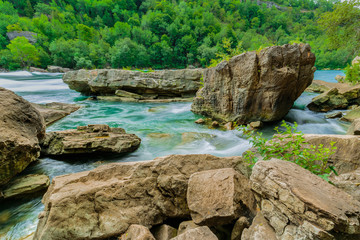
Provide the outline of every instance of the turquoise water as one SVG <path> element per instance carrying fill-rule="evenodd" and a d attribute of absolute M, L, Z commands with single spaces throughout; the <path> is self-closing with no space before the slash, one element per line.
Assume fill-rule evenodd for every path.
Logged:
<path fill-rule="evenodd" d="M 75 128 L 80 125 L 94 124 L 98 123 L 107 124 L 113 127 L 122 127 L 129 133 L 134 133 L 142 139 L 141 147 L 133 153 L 111 158 L 107 157 L 98 157 L 90 159 L 68 159 L 61 161 L 49 158 L 42 158 L 28 167 L 23 174 L 36 173 L 48 174 L 51 178 L 60 175 L 82 171 L 90 170 L 104 163 L 115 162 L 150 160 L 156 157 L 172 154 L 185 154 L 206 153 L 218 156 L 229 156 L 240 155 L 251 146 L 248 141 L 242 138 L 238 131 L 223 131 L 211 129 L 193 122 L 201 117 L 190 112 L 191 103 L 122 103 L 86 100 L 85 96 L 69 89 L 61 80 L 62 74 L 51 74 L 19 72 L 0 73 L 0 86 L 12 90 L 29 101 L 37 103 L 58 102 L 81 104 L 81 109 L 49 127 L 46 131 L 55 131 Z M 18 239 L 35 231 L 37 223 L 37 216 L 43 208 L 39 198 L 28 201 L 24 200 L 1 204 L 0 209 L 0 239 Z M 325 119 L 324 114 L 311 112 L 305 107 L 316 94 L 304 93 L 296 102 L 293 108 L 284 119 L 290 123 L 297 122 L 299 125 L 298 129 L 305 133 L 313 133 L 342 134 L 346 132 L 347 125 L 337 120 L 331 120 Z M 315 79 L 334 81 L 334 77 L 340 73 L 339 71 L 316 71 Z M 203 133 L 202 137 L 198 137 L 192 141 L 183 139 L 182 135 L 188 132 Z M 273 128 L 277 123 L 262 130 L 267 137 L 273 134 Z M 168 134 L 168 138 L 158 138 L 150 137 L 155 133 L 163 133 Z"/>

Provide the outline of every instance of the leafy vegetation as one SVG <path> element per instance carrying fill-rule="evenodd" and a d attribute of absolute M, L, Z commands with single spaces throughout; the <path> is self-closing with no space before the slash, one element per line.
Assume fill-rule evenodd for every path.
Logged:
<path fill-rule="evenodd" d="M 239 52 L 258 49 L 272 45 L 280 45 L 296 41 L 309 43 L 317 57 L 316 67 L 321 68 L 328 67 L 332 68 L 345 67 L 355 54 L 353 47 L 348 44 L 332 45 L 332 36 L 325 34 L 327 28 L 317 22 L 320 17 L 338 9 L 337 0 L 274 0 L 277 5 L 269 6 L 264 2 L 258 6 L 257 1 L 220 0 L 178 1 L 161 0 L 58 0 L 0 0 L 0 68 L 14 69 L 34 66 L 45 67 L 50 64 L 73 68 L 103 68 L 108 67 L 121 68 L 125 67 L 142 68 L 184 68 L 190 65 L 206 67 L 210 65 L 213 58 L 219 61 Z M 5 33 L 15 31 L 30 31 L 37 34 L 33 59 L 22 59 L 14 56 L 10 47 L 20 43 L 15 39 L 10 42 Z M 346 32 L 352 32 L 352 25 L 347 25 Z"/>
<path fill-rule="evenodd" d="M 360 63 L 356 63 L 352 65 L 348 65 L 345 69 L 346 77 L 345 76 L 345 81 L 350 83 L 355 84 L 360 82 Z"/>
<path fill-rule="evenodd" d="M 252 167 L 258 160 L 257 153 L 260 155 L 263 160 L 268 160 L 272 158 L 275 158 L 293 162 L 304 168 L 328 181 L 328 178 L 331 172 L 337 174 L 333 166 L 329 166 L 328 161 L 330 156 L 335 153 L 336 147 L 334 146 L 335 142 L 331 142 L 331 148 L 326 148 L 321 144 L 318 146 L 310 145 L 305 139 L 303 134 L 299 131 L 297 131 L 297 125 L 295 122 L 294 126 L 289 126 L 284 120 L 280 126 L 286 130 L 281 132 L 277 126 L 275 129 L 277 133 L 269 140 L 263 137 L 261 132 L 255 132 L 245 127 L 241 127 L 239 128 L 243 133 L 245 137 L 247 137 L 252 145 L 256 150 L 256 152 L 250 151 L 245 152 L 244 156 Z"/>

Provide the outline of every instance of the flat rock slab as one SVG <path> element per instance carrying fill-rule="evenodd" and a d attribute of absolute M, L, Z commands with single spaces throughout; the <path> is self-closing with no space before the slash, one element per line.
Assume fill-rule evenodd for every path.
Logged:
<path fill-rule="evenodd" d="M 34 239 L 48 240 L 53 239 L 70 239 L 74 240 L 87 239 L 101 239 L 120 236 L 133 224 L 138 224 L 149 227 L 161 224 L 168 218 L 190 218 L 190 212 L 187 205 L 186 198 L 189 176 L 196 172 L 214 169 L 232 168 L 242 173 L 248 171 L 247 163 L 240 157 L 226 157 L 222 158 L 209 155 L 197 155 L 174 155 L 157 158 L 152 161 L 139 162 L 114 163 L 101 166 L 91 171 L 83 172 L 55 177 L 43 199 L 45 209 L 39 216 L 39 222 Z"/>
<path fill-rule="evenodd" d="M 199 239 L 208 240 L 218 240 L 218 239 L 214 233 L 206 226 L 202 226 L 194 229 L 191 229 L 181 234 L 176 237 L 171 239 L 172 240 L 201 240 Z"/>
<path fill-rule="evenodd" d="M 267 161 L 260 161 L 255 164 L 250 180 L 252 181 L 252 188 L 260 202 L 262 213 L 274 229 L 277 235 L 283 237 L 287 235 L 291 235 L 296 239 L 335 239 L 333 234 L 338 233 L 348 234 L 350 236 L 360 234 L 360 202 L 356 200 L 348 194 L 308 171 L 293 163 L 275 159 Z"/>
<path fill-rule="evenodd" d="M 30 197 L 40 195 L 45 192 L 50 184 L 50 180 L 48 176 L 44 175 L 33 174 L 31 175 L 27 175 L 10 181 L 2 191 L 3 195 L 2 197 L 5 199 L 15 198 Z"/>
<path fill-rule="evenodd" d="M 255 211 L 256 207 L 255 199 L 251 190 L 249 180 L 245 177 L 231 168 L 227 168 L 225 169 L 221 169 L 211 170 L 195 173 L 191 175 L 188 183 L 187 200 L 191 215 L 194 222 L 199 225 L 215 226 L 219 226 L 231 223 L 234 220 L 242 216 L 248 215 Z"/>
<path fill-rule="evenodd" d="M 52 103 L 41 104 L 37 104 L 33 103 L 32 104 L 40 113 L 43 117 L 47 126 L 48 126 L 81 108 L 79 105 L 73 104 L 60 103 L 56 102 L 52 102 Z"/>
<path fill-rule="evenodd" d="M 104 153 L 123 153 L 135 151 L 139 146 L 141 142 L 140 138 L 133 134 L 127 134 L 123 128 L 111 128 L 107 125 L 94 124 L 96 125 L 80 126 L 76 129 L 47 133 L 45 138 L 41 146 L 41 153 L 44 155 L 58 156 L 63 155 L 81 154 Z"/>

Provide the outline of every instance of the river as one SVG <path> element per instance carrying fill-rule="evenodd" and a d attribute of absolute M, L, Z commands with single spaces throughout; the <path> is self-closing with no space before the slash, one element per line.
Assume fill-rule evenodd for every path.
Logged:
<path fill-rule="evenodd" d="M 32 73 L 21 71 L 20 72 L 0 73 L 0 86 L 11 90 L 31 102 L 38 103 L 58 102 L 79 104 L 83 108 L 48 127 L 46 131 L 55 131 L 75 128 L 80 125 L 95 124 L 107 124 L 113 127 L 122 127 L 129 133 L 134 133 L 142 139 L 141 147 L 136 152 L 113 158 L 104 158 L 100 157 L 85 159 L 68 159 L 61 161 L 49 158 L 42 158 L 30 165 L 22 174 L 38 173 L 47 175 L 51 178 L 60 175 L 93 169 L 102 164 L 112 162 L 117 162 L 151 160 L 156 157 L 172 154 L 212 154 L 218 156 L 229 156 L 240 155 L 251 146 L 248 141 L 242 138 L 239 131 L 225 131 L 210 129 L 205 126 L 193 123 L 201 116 L 193 114 L 190 110 L 191 103 L 124 103 L 87 100 L 85 96 L 70 89 L 62 81 L 62 74 L 46 73 Z M 35 231 L 37 223 L 37 216 L 42 210 L 41 197 L 30 200 L 18 200 L 0 204 L 0 239 L 19 239 Z M 333 119 L 325 119 L 325 114 L 311 112 L 305 107 L 316 94 L 304 92 L 284 119 L 289 123 L 298 122 L 298 129 L 304 133 L 327 134 L 345 134 L 349 124 Z M 314 79 L 335 82 L 335 75 L 344 75 L 342 71 L 316 71 Z M 205 133 L 198 140 L 189 142 L 181 140 L 183 132 L 190 132 Z M 273 127 L 279 125 L 279 122 L 262 130 L 265 136 L 273 135 Z M 171 135 L 167 138 L 153 138 L 150 133 L 164 133 Z"/>

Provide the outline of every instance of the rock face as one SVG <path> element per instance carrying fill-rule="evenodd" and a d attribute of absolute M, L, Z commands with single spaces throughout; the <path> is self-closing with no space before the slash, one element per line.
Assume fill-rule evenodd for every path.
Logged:
<path fill-rule="evenodd" d="M 231 58 L 229 62 L 225 61 L 210 69 L 207 69 L 204 74 L 204 87 L 197 92 L 197 96 L 192 105 L 192 111 L 195 113 L 209 116 L 215 119 L 227 122 L 236 122 L 240 124 L 244 124 L 256 121 L 270 122 L 282 119 L 288 112 L 295 101 L 312 81 L 315 68 L 314 69 L 315 56 L 310 50 L 310 45 L 299 45 L 295 44 L 293 45 L 275 46 L 264 49 L 258 55 L 255 51 L 245 53 Z"/>
<path fill-rule="evenodd" d="M 81 108 L 79 106 L 75 104 L 71 104 L 52 102 L 52 103 L 42 104 L 38 104 L 32 103 L 32 104 L 40 113 L 43 117 L 47 126 L 48 126 Z"/>
<path fill-rule="evenodd" d="M 37 33 L 26 31 L 12 31 L 14 32 L 9 32 L 6 34 L 10 41 L 18 37 L 25 37 L 29 42 L 33 44 L 36 43 L 36 39 Z"/>
<path fill-rule="evenodd" d="M 135 151 L 139 146 L 141 142 L 140 138 L 133 134 L 127 134 L 123 128 L 111 128 L 107 125 L 94 124 L 96 125 L 80 126 L 75 129 L 47 133 L 45 138 L 41 145 L 41 153 L 44 155 L 53 155 L 85 154 L 100 153 L 123 153 Z"/>
<path fill-rule="evenodd" d="M 174 240 L 201 240 L 199 239 L 208 240 L 218 240 L 218 239 L 214 233 L 206 226 L 202 226 L 194 229 L 191 229 L 181 234 L 174 238 L 171 239 Z"/>
<path fill-rule="evenodd" d="M 13 180 L 9 183 L 7 184 L 6 188 L 2 191 L 4 199 L 15 198 L 29 197 L 39 195 L 45 192 L 48 187 L 50 183 L 50 180 L 48 176 L 44 175 L 32 174 L 34 175 L 28 175 Z"/>
<path fill-rule="evenodd" d="M 234 220 L 242 216 L 248 215 L 255 211 L 255 200 L 248 179 L 231 168 L 221 169 L 211 170 L 195 173 L 191 175 L 188 183 L 187 200 L 191 215 L 194 222 L 199 225 L 215 226 L 219 226 L 231 223 Z"/>
<path fill-rule="evenodd" d="M 85 94 L 98 95 L 113 95 L 117 94 L 119 96 L 137 99 L 141 98 L 146 99 L 171 98 L 176 97 L 185 97 L 194 96 L 200 85 L 200 80 L 203 73 L 203 69 L 164 70 L 160 71 L 149 72 L 109 69 L 101 69 L 97 70 L 80 70 L 67 72 L 63 77 L 63 81 L 68 84 L 70 88 L 77 91 Z"/>
<path fill-rule="evenodd" d="M 341 239 L 336 236 L 341 235 L 349 236 L 348 240 L 355 236 L 360 238 L 360 202 L 354 199 L 352 196 L 330 184 L 319 177 L 293 163 L 275 159 L 268 161 L 260 161 L 255 164 L 250 180 L 252 181 L 252 188 L 255 193 L 260 204 L 262 213 L 276 233 L 279 239 L 289 239 L 290 235 L 294 239 Z"/>
<path fill-rule="evenodd" d="M 0 87 L 0 102 L 1 100 L 0 110 L 0 185 L 2 185 L 9 181 L 12 177 L 24 170 L 30 163 L 38 158 L 40 154 L 39 140 L 42 140 L 45 135 L 45 123 L 39 112 L 27 101 L 10 91 Z"/>
<path fill-rule="evenodd" d="M 138 162 L 116 163 L 101 166 L 94 170 L 67 175 L 54 178 L 47 192 L 44 196 L 43 201 L 45 208 L 39 217 L 39 222 L 34 239 L 46 240 L 51 239 L 101 239 L 120 235 L 126 231 L 131 224 L 140 224 L 149 227 L 160 224 L 167 218 L 183 218 L 191 216 L 186 203 L 186 195 L 189 176 L 196 172 L 214 169 L 227 168 L 232 168 L 246 175 L 247 169 L 246 164 L 241 157 L 231 157 L 221 158 L 209 155 L 172 155 L 145 162 Z"/>
<path fill-rule="evenodd" d="M 128 229 L 119 239 L 120 240 L 155 240 L 154 236 L 153 236 L 148 228 L 144 226 L 140 225 L 132 224 Z"/>

